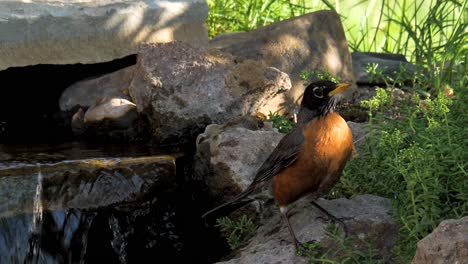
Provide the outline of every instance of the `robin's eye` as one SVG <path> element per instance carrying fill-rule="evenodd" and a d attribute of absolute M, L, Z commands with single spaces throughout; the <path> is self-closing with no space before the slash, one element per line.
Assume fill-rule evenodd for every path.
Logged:
<path fill-rule="evenodd" d="M 313 89 L 313 93 L 315 97 L 319 98 L 323 98 L 323 89 L 320 87 L 316 87 Z"/>

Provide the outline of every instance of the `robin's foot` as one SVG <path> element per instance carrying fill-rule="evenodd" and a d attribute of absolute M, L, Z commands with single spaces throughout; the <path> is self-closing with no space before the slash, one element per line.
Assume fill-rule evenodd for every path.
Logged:
<path fill-rule="evenodd" d="M 294 239 L 294 241 L 295 251 L 297 252 L 301 249 L 302 245 L 299 241 L 300 240 Z"/>
<path fill-rule="evenodd" d="M 318 216 L 317 219 L 321 219 L 328 222 L 329 221 L 330 221 L 334 224 L 338 223 L 342 226 L 345 237 L 346 238 L 348 234 L 347 227 L 345 223 L 340 219 L 331 214 L 326 210 L 315 202 L 316 201 L 311 201 L 312 206 L 313 205 L 321 211 L 325 216 Z"/>

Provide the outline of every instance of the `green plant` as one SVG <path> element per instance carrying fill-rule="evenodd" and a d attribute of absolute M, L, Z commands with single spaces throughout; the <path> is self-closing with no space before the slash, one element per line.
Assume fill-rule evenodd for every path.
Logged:
<path fill-rule="evenodd" d="M 369 108 L 371 132 L 375 127 L 379 132 L 373 132 L 365 145 L 359 147 L 359 158 L 348 162 L 340 182 L 333 192 L 336 196 L 347 196 L 359 193 L 371 193 L 391 198 L 399 215 L 401 240 L 395 250 L 402 262 L 408 262 L 414 255 L 417 241 L 425 236 L 444 219 L 459 217 L 468 214 L 467 153 L 468 142 L 464 139 L 468 118 L 466 114 L 466 89 L 460 90 L 459 96 L 452 101 L 439 92 L 433 99 L 422 99 L 416 94 L 403 103 L 404 118 L 393 120 L 386 116 L 384 109 L 392 107 L 389 91 L 380 89 L 372 100 L 362 103 Z"/>
<path fill-rule="evenodd" d="M 333 76 L 327 71 L 323 71 L 319 70 L 311 71 L 304 70 L 300 72 L 300 78 L 305 81 L 308 81 L 312 78 L 319 80 L 329 80 L 336 83 L 339 83 L 339 79 L 338 78 Z"/>
<path fill-rule="evenodd" d="M 209 32 L 209 36 L 213 37 L 221 33 L 241 31 L 249 31 L 255 28 L 292 17 L 302 15 L 317 9 L 308 4 L 307 5 L 305 0 L 294 0 L 290 1 L 276 0 L 208 0 L 208 3 L 210 11 L 207 20 Z"/>
<path fill-rule="evenodd" d="M 290 119 L 286 116 L 283 116 L 277 113 L 273 113 L 271 111 L 268 116 L 268 119 L 273 123 L 273 127 L 278 129 L 279 132 L 283 133 L 287 133 L 293 129 L 296 125 L 294 121 Z"/>
<path fill-rule="evenodd" d="M 365 239 L 361 240 L 354 236 L 349 236 L 343 239 L 343 236 L 338 227 L 334 225 L 328 225 L 325 227 L 326 233 L 328 238 L 326 242 L 320 242 L 304 243 L 299 251 L 299 255 L 305 256 L 309 259 L 309 263 L 322 263 L 345 264 L 375 264 L 384 263 L 384 261 L 376 257 L 377 251 L 372 246 L 370 242 Z"/>
<path fill-rule="evenodd" d="M 244 215 L 236 220 L 232 220 L 231 218 L 227 217 L 218 218 L 216 222 L 216 226 L 220 228 L 221 232 L 225 235 L 228 243 L 231 249 L 234 250 L 238 248 L 243 245 L 246 241 L 255 235 L 256 230 L 256 226 L 253 222 L 251 218 Z"/>

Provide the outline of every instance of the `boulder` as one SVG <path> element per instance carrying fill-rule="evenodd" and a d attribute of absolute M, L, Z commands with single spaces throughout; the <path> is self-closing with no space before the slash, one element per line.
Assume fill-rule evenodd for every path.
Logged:
<path fill-rule="evenodd" d="M 253 117 L 247 117 L 224 125 L 219 125 L 213 124 L 206 127 L 205 132 L 201 134 L 197 137 L 196 152 L 194 160 L 194 177 L 201 179 L 207 184 L 209 195 L 225 200 L 246 189 L 255 176 L 257 170 L 276 146 L 284 135 L 267 125 L 268 126 L 258 127 L 255 122 Z"/>
<path fill-rule="evenodd" d="M 442 221 L 436 229 L 430 234 L 418 242 L 416 254 L 412 261 L 412 264 L 442 264 L 457 263 L 464 264 L 468 263 L 468 216 L 462 217 L 464 218 L 446 220 Z"/>
<path fill-rule="evenodd" d="M 175 40 L 185 41 L 198 46 L 204 46 L 208 41 L 208 35 L 204 24 L 209 10 L 205 0 L 158 1 L 128 0 L 98 0 L 94 1 L 72 0 L 51 0 L 31 1 L 14 0 L 0 2 L 0 70 L 13 67 L 41 64 L 60 64 L 93 63 L 109 61 L 136 53 L 140 44 L 144 42 L 167 42 Z"/>
<path fill-rule="evenodd" d="M 392 215 L 391 201 L 381 197 L 370 195 L 361 195 L 348 199 L 343 199 L 329 200 L 319 199 L 318 203 L 328 211 L 344 221 L 348 230 L 348 237 L 352 237 L 360 241 L 366 239 L 373 242 L 372 246 L 377 249 L 377 258 L 390 259 L 390 251 L 399 231 Z M 270 207 L 269 217 L 265 217 L 260 223 L 256 234 L 245 247 L 236 252 L 235 257 L 227 261 L 217 263 L 230 264 L 279 263 L 283 264 L 296 263 L 309 263 L 307 258 L 297 255 L 290 235 L 287 226 L 276 207 Z M 321 212 L 305 199 L 298 201 L 290 211 L 290 222 L 300 242 L 318 242 L 326 247 L 329 239 L 324 227 L 330 222 L 323 221 Z M 358 246 L 355 242 L 353 250 L 366 250 L 366 248 Z M 331 249 L 331 252 L 336 252 L 336 247 L 331 247 L 324 250 Z"/>
<path fill-rule="evenodd" d="M 146 115 L 152 128 L 154 139 L 159 142 L 180 142 L 197 134 L 207 125 L 211 123 L 221 124 L 232 118 L 256 112 L 279 92 L 290 88 L 290 81 L 288 75 L 275 68 L 266 66 L 260 62 L 251 60 L 236 63 L 232 57 L 217 50 L 196 48 L 182 42 L 163 43 L 143 45 L 139 53 L 134 77 L 129 88 L 129 93 L 132 100 L 137 106 L 138 111 Z"/>
<path fill-rule="evenodd" d="M 381 71 L 382 75 L 395 80 L 398 79 L 402 82 L 411 82 L 416 72 L 416 66 L 408 62 L 404 56 L 400 54 L 365 52 L 352 52 L 352 61 L 355 78 L 357 83 L 361 85 L 364 84 L 385 84 L 384 80 L 380 79 L 376 79 L 368 72 L 368 64 L 376 64 L 377 68 L 374 70 Z"/>
<path fill-rule="evenodd" d="M 116 71 L 115 72 L 92 78 L 77 82 L 65 89 L 59 100 L 59 106 L 62 111 L 68 111 L 77 106 L 88 108 L 100 100 L 107 98 L 111 98 L 115 97 L 129 100 L 128 92 L 128 88 L 132 79 L 134 70 L 134 66 L 130 66 Z"/>
<path fill-rule="evenodd" d="M 220 49 L 233 55 L 237 61 L 252 60 L 264 62 L 268 66 L 274 67 L 288 74 L 292 82 L 292 88 L 285 97 L 277 100 L 283 100 L 283 104 L 289 105 L 293 102 L 298 102 L 304 90 L 304 83 L 300 78 L 301 71 L 305 70 L 312 71 L 317 70 L 326 71 L 344 81 L 354 84 L 354 78 L 351 57 L 339 15 L 335 11 L 325 10 L 304 15 L 268 25 L 251 31 L 219 36 L 210 41 L 209 46 Z M 354 90 L 349 88 L 350 93 Z"/>

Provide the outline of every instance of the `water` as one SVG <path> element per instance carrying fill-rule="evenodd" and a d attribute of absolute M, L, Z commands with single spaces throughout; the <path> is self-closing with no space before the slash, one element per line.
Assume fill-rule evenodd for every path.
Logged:
<path fill-rule="evenodd" d="M 41 244 L 40 246 L 41 238 L 41 228 L 43 221 L 43 216 L 42 193 L 42 185 L 43 177 L 40 169 L 40 165 L 38 165 L 37 181 L 37 185 L 35 194 L 33 202 L 32 226 L 30 232 L 30 250 L 29 248 L 30 255 L 29 257 L 31 262 L 39 263 L 45 261 L 45 259 L 41 258 L 40 250 Z"/>
<path fill-rule="evenodd" d="M 5 151 L 6 147 L 0 145 L 0 263 L 101 263 L 102 258 L 108 263 L 141 263 L 141 259 L 147 259 L 157 263 L 212 263 L 227 251 L 227 246 L 215 230 L 207 229 L 199 215 L 204 211 L 205 197 L 196 184 L 190 181 L 191 156 L 178 156 L 176 167 L 171 156 L 154 155 L 155 151 L 132 147 L 124 148 L 117 146 L 101 149 L 84 147 L 74 144 L 49 147 L 43 146 L 36 148 L 17 147 L 12 151 Z"/>

